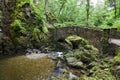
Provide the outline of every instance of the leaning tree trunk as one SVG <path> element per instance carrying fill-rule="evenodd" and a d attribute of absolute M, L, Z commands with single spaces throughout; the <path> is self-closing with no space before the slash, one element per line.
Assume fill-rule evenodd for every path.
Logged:
<path fill-rule="evenodd" d="M 114 16 L 116 20 L 117 14 L 117 6 L 116 8 L 117 4 L 116 0 L 114 0 Z"/>
<path fill-rule="evenodd" d="M 86 22 L 87 20 L 86 26 L 90 25 L 89 24 L 89 10 L 90 4 L 90 0 L 87 0 L 86 9 L 87 14 L 86 15 Z"/>
<path fill-rule="evenodd" d="M 119 18 L 120 16 L 120 1 L 118 1 L 118 13 L 119 11 L 118 16 Z"/>

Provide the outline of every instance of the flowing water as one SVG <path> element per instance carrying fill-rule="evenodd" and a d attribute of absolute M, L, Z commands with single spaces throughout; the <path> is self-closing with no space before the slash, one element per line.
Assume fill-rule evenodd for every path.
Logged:
<path fill-rule="evenodd" d="M 50 59 L 44 56 L 44 57 L 37 58 L 31 59 L 24 55 L 19 55 L 19 56 L 0 58 L 0 80 L 46 80 L 50 77 L 52 72 L 54 71 L 55 67 L 55 63 Z"/>

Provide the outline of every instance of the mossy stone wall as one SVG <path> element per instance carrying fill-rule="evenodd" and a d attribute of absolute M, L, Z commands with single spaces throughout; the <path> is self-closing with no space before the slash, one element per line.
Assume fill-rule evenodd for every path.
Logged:
<path fill-rule="evenodd" d="M 93 45 L 97 48 L 98 48 L 101 53 L 108 53 L 110 51 L 110 47 L 112 47 L 109 43 L 109 39 L 112 38 L 114 38 L 114 35 L 117 33 L 116 28 L 107 29 L 93 28 L 89 27 L 77 26 L 70 26 L 72 27 L 68 27 L 56 28 L 56 32 L 55 37 L 56 35 L 55 39 L 56 37 L 56 41 L 61 39 L 65 39 L 67 37 L 71 35 L 77 35 L 82 37 L 86 39 Z"/>
<path fill-rule="evenodd" d="M 91 44 L 97 48 L 98 48 L 101 53 L 107 53 L 114 52 L 116 48 L 114 48 L 114 45 L 110 45 L 109 43 L 109 39 L 112 38 L 114 38 L 113 34 L 114 36 L 116 33 L 116 29 L 101 29 L 91 28 L 80 26 L 82 27 L 75 26 L 74 27 L 70 27 L 54 28 L 50 28 L 49 31 L 48 41 L 47 43 L 50 44 L 56 44 L 57 41 L 62 40 L 63 40 L 67 37 L 71 35 L 76 35 L 84 38 L 88 40 L 90 43 Z M 9 47 L 8 43 L 6 43 L 6 40 L 3 41 L 5 42 L 2 42 L 8 44 L 4 46 L 4 48 L 12 48 L 10 47 Z M 1 41 L 0 44 L 2 44 Z M 5 37 L 4 35 L 3 38 Z M 10 40 L 9 42 L 11 43 Z M 1 35 L 0 37 L 1 39 Z M 46 42 L 45 44 L 46 46 Z M 0 48 L 2 48 L 1 46 Z M 5 50 L 7 49 L 3 49 Z"/>

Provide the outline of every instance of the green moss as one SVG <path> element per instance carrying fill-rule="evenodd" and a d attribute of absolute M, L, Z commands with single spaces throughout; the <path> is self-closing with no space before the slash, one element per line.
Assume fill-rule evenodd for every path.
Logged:
<path fill-rule="evenodd" d="M 79 79 L 81 80 L 117 80 L 113 77 L 108 77 L 104 78 L 94 77 L 83 76 L 83 77 Z"/>
<path fill-rule="evenodd" d="M 68 36 L 65 40 L 68 44 L 72 46 L 74 44 L 71 42 L 76 42 L 76 43 L 80 41 L 81 41 L 82 38 L 78 36 L 74 35 L 72 36 Z"/>
<path fill-rule="evenodd" d="M 85 45 L 85 48 L 89 50 L 92 50 L 97 51 L 99 50 L 92 45 Z"/>
<path fill-rule="evenodd" d="M 68 36 L 65 40 L 71 47 L 75 49 L 76 48 L 80 47 L 82 45 L 83 46 L 89 44 L 89 42 L 85 39 L 81 37 L 76 35 L 71 35 L 73 36 Z"/>
<path fill-rule="evenodd" d="M 115 56 L 114 58 L 115 62 L 119 62 L 120 64 L 120 56 Z"/>
<path fill-rule="evenodd" d="M 114 58 L 115 62 L 120 63 L 120 47 L 119 47 L 116 52 L 116 56 Z"/>
<path fill-rule="evenodd" d="M 81 61 L 89 63 L 93 61 L 97 61 L 97 58 L 98 54 L 95 54 L 99 52 L 95 51 L 97 52 L 90 50 L 85 50 L 87 49 L 82 50 L 76 49 L 75 48 L 74 53 L 75 58 Z"/>
<path fill-rule="evenodd" d="M 102 69 L 100 68 L 94 68 L 94 66 L 91 70 L 93 71 L 93 73 L 91 77 L 93 78 L 93 80 L 95 79 L 100 80 L 116 80 L 114 76 L 112 76 L 112 75 L 109 68 Z"/>
<path fill-rule="evenodd" d="M 80 49 L 78 49 L 74 50 L 74 52 L 75 58 L 80 60 L 83 56 L 84 52 L 79 50 Z"/>
<path fill-rule="evenodd" d="M 42 5 L 35 5 L 33 2 L 33 0 L 23 0 L 25 1 L 21 0 L 23 1 L 17 1 L 16 4 L 14 12 L 11 15 L 11 19 L 12 17 L 13 21 L 11 25 L 10 32 L 13 43 L 16 44 L 20 42 L 21 43 L 20 39 L 19 41 L 18 38 L 20 38 L 22 36 L 28 37 L 30 41 L 31 40 L 32 40 L 36 42 L 39 42 L 47 39 L 47 35 L 46 35 L 48 32 L 45 21 L 46 20 L 45 17 L 43 9 L 44 9 Z M 42 4 L 42 0 L 41 3 L 39 4 Z M 16 39 L 17 38 L 17 41 Z M 31 38 L 33 39 L 30 39 Z"/>

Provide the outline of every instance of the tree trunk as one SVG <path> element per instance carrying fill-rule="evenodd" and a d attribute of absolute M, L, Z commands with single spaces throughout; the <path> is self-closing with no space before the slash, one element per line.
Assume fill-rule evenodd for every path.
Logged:
<path fill-rule="evenodd" d="M 87 0 L 86 9 L 87 14 L 86 15 L 86 19 L 87 21 L 86 26 L 90 25 L 89 24 L 89 10 L 90 4 L 90 0 Z"/>
<path fill-rule="evenodd" d="M 118 3 L 118 8 L 119 14 L 118 12 L 118 17 L 120 17 L 120 0 Z"/>
<path fill-rule="evenodd" d="M 116 15 L 117 12 L 117 8 L 116 7 L 117 5 L 116 0 L 114 0 L 114 16 L 116 20 L 117 14 Z"/>
<path fill-rule="evenodd" d="M 45 2 L 44 9 L 46 13 L 46 9 L 48 1 L 49 0 L 45 0 Z"/>

